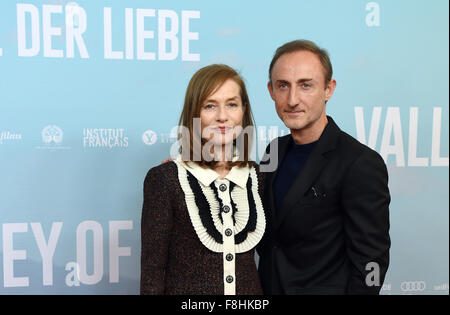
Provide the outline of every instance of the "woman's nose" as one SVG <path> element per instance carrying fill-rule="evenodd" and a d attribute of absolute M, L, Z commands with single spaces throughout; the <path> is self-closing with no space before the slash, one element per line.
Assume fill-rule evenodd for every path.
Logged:
<path fill-rule="evenodd" d="M 217 121 L 224 122 L 228 120 L 228 116 L 226 111 L 224 107 L 219 106 L 217 111 L 216 114 L 217 115 L 216 118 Z"/>

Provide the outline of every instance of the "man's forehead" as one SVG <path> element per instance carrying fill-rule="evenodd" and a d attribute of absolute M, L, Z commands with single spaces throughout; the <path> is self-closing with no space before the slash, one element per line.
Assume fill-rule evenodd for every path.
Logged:
<path fill-rule="evenodd" d="M 324 70 L 322 65 L 319 59 L 316 55 L 311 52 L 307 51 L 297 51 L 299 52 L 288 53 L 283 55 L 278 59 L 274 65 L 272 72 L 272 77 L 274 81 L 280 79 L 280 80 L 287 79 L 285 77 L 295 78 L 295 80 L 306 79 L 321 79 L 324 75 Z"/>

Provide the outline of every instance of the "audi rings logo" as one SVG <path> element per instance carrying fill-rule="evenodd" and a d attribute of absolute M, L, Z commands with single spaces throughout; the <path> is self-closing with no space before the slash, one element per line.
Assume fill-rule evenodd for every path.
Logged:
<path fill-rule="evenodd" d="M 426 289 L 426 285 L 425 281 L 406 281 L 401 283 L 401 290 L 405 292 L 422 291 L 423 291 Z"/>

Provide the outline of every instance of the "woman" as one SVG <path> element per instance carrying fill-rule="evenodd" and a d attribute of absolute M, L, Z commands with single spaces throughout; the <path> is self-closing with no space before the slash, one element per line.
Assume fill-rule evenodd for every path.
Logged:
<path fill-rule="evenodd" d="M 254 257 L 255 247 L 262 238 L 265 228 L 265 217 L 260 197 L 263 186 L 254 162 L 249 161 L 250 142 L 248 133 L 241 132 L 254 126 L 249 101 L 244 82 L 235 70 L 225 65 L 210 65 L 199 70 L 191 79 L 186 92 L 184 107 L 180 118 L 181 134 L 181 156 L 174 161 L 157 166 L 149 171 L 144 182 L 144 197 L 141 226 L 142 241 L 141 256 L 141 294 L 224 294 L 228 295 L 239 294 L 253 295 L 262 293 Z"/>

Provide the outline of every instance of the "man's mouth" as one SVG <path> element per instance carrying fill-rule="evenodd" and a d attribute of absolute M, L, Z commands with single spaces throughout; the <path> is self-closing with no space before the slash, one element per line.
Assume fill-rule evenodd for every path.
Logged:
<path fill-rule="evenodd" d="M 296 111 L 284 111 L 289 115 L 298 115 L 303 113 L 304 115 L 305 111 L 303 110 L 300 110 Z"/>

